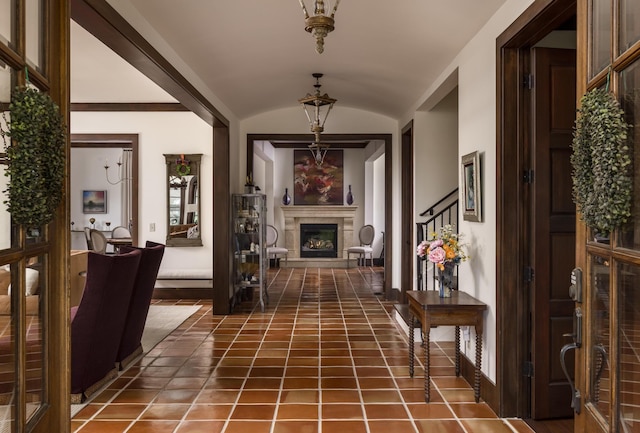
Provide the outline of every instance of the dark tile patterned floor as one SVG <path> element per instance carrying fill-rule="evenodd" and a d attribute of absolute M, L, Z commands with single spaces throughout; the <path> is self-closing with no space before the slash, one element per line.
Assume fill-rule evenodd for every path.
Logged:
<path fill-rule="evenodd" d="M 432 403 L 424 403 L 422 370 L 418 358 L 415 379 L 408 376 L 408 341 L 396 324 L 391 303 L 383 302 L 374 293 L 382 287 L 382 271 L 370 268 L 334 269 L 270 269 L 270 303 L 264 313 L 249 302 L 240 305 L 236 313 L 228 316 L 213 316 L 210 301 L 197 302 L 202 308 L 98 395 L 72 419 L 72 431 L 82 433 L 334 433 L 424 433 L 428 432 L 469 433 L 532 433 L 531 429 L 519 419 L 499 419 L 485 402 L 475 403 L 472 389 L 464 379 L 455 377 L 452 359 L 453 343 L 433 343 L 431 350 L 432 374 Z M 177 302 L 191 305 L 195 301 Z"/>

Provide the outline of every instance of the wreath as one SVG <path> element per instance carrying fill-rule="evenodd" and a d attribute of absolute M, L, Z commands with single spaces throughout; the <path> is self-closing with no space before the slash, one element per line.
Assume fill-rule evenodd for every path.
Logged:
<path fill-rule="evenodd" d="M 177 173 L 180 177 L 189 175 L 191 170 L 190 165 L 190 161 L 185 159 L 183 154 L 181 158 L 176 160 L 176 171 Z"/>
<path fill-rule="evenodd" d="M 624 113 L 614 95 L 603 89 L 595 89 L 582 96 L 572 143 L 573 153 L 571 157 L 574 200 L 586 225 L 600 234 L 607 234 L 627 222 L 631 214 L 632 190 L 632 162 L 627 141 L 627 131 L 629 127 L 624 118 Z"/>
<path fill-rule="evenodd" d="M 66 128 L 58 106 L 48 95 L 30 87 L 17 87 L 13 93 L 9 107 L 10 121 L 4 112 L 3 117 L 7 129 L 0 127 L 8 164 L 5 174 L 8 180 L 6 205 L 14 223 L 34 228 L 47 224 L 53 220 L 56 209 L 61 202 L 64 188 Z"/>

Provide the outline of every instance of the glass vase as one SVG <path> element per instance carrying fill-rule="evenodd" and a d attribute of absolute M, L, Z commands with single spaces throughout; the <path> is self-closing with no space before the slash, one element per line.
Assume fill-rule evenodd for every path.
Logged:
<path fill-rule="evenodd" d="M 285 205 L 289 205 L 291 202 L 291 198 L 289 194 L 288 193 L 288 188 L 285 188 L 285 193 L 282 198 L 282 204 Z"/>
<path fill-rule="evenodd" d="M 443 269 L 438 268 L 439 282 L 439 296 L 442 298 L 448 298 L 452 296 L 452 292 L 454 284 L 454 276 L 453 276 L 455 264 L 452 262 L 446 262 Z"/>

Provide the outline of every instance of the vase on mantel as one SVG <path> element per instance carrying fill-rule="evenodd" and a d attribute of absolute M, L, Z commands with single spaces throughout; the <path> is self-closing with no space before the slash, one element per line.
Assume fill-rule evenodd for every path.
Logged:
<path fill-rule="evenodd" d="M 452 290 L 454 290 L 454 272 L 455 264 L 452 262 L 445 262 L 442 270 L 438 268 L 439 282 L 440 285 L 439 290 L 439 296 L 442 298 L 447 298 L 452 296 Z"/>
<path fill-rule="evenodd" d="M 291 198 L 289 194 L 288 193 L 288 188 L 285 188 L 285 193 L 282 198 L 282 204 L 285 205 L 289 205 L 291 202 Z"/>
<path fill-rule="evenodd" d="M 353 195 L 351 189 L 351 185 L 349 185 L 348 188 L 348 192 L 346 197 L 346 201 L 348 205 L 352 205 L 354 200 L 353 199 Z"/>

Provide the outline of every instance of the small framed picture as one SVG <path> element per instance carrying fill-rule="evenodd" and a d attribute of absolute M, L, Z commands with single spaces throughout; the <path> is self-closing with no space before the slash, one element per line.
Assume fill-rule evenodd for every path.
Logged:
<path fill-rule="evenodd" d="M 476 150 L 475 152 L 462 156 L 461 160 L 462 172 L 463 198 L 462 196 L 463 220 L 478 222 L 482 220 L 481 216 L 482 200 L 481 202 L 480 165 L 480 161 L 479 154 Z"/>
<path fill-rule="evenodd" d="M 83 190 L 82 201 L 83 214 L 90 214 L 107 213 L 107 190 Z"/>

